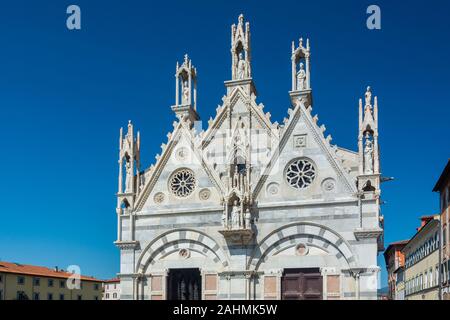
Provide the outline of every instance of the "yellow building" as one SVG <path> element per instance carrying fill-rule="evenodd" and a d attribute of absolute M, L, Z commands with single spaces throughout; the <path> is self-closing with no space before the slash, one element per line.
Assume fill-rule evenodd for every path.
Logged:
<path fill-rule="evenodd" d="M 405 290 L 405 300 L 439 300 L 439 215 L 433 216 L 422 217 L 422 224 L 414 236 L 402 250 L 405 256 L 405 278 L 404 282 Z"/>
<path fill-rule="evenodd" d="M 77 275 L 57 269 L 51 269 L 44 267 L 5 262 L 0 262 L 0 300 L 102 300 L 102 281 L 92 277 L 82 276 L 77 277 Z"/>

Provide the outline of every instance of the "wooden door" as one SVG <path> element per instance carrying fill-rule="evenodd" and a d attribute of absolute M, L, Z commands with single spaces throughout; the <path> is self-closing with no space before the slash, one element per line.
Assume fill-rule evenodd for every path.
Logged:
<path fill-rule="evenodd" d="M 314 268 L 310 269 L 285 269 L 282 279 L 282 300 L 321 300 L 323 294 L 322 277 L 318 268 Z"/>

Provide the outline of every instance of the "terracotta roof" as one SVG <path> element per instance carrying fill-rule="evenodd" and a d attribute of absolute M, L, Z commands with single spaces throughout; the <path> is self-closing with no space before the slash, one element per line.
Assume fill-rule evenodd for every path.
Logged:
<path fill-rule="evenodd" d="M 24 275 L 29 275 L 46 277 L 66 279 L 73 275 L 72 273 L 64 271 L 51 269 L 46 267 L 39 266 L 27 265 L 16 263 L 6 262 L 0 261 L 0 272 L 7 273 L 19 274 Z M 85 276 L 81 275 L 80 278 L 82 280 L 98 282 L 104 282 L 101 280 L 97 279 L 93 277 Z"/>
<path fill-rule="evenodd" d="M 400 240 L 402 241 L 398 241 L 390 243 L 383 253 L 386 263 L 388 262 L 389 252 L 390 252 L 392 248 L 399 246 L 405 247 L 404 246 L 410 241 L 408 240 Z"/>
<path fill-rule="evenodd" d="M 120 279 L 118 278 L 112 278 L 114 279 L 105 280 L 104 283 L 120 283 Z"/>
<path fill-rule="evenodd" d="M 440 214 L 438 213 L 439 214 L 425 215 L 422 216 L 418 219 L 432 219 L 436 216 Z"/>
<path fill-rule="evenodd" d="M 437 182 L 432 191 L 435 192 L 440 192 L 443 187 L 444 187 L 444 183 L 449 179 L 450 175 L 450 160 L 449 158 L 446 166 L 442 172 Z"/>
<path fill-rule="evenodd" d="M 400 245 L 405 244 L 409 242 L 409 238 L 408 240 L 402 240 L 390 243 L 389 246 Z"/>

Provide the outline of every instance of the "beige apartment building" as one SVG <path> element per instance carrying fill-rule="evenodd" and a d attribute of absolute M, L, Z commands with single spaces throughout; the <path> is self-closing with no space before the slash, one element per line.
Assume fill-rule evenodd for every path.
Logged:
<path fill-rule="evenodd" d="M 435 192 L 439 193 L 441 215 L 442 241 L 442 274 L 441 278 L 442 282 L 442 296 L 443 300 L 450 300 L 450 231 L 449 233 L 450 225 L 450 159 L 449 159 L 433 190 Z"/>
<path fill-rule="evenodd" d="M 74 274 L 61 270 L 48 268 L 39 266 L 25 265 L 17 263 L 5 262 L 0 261 L 0 300 L 102 300 L 102 281 L 91 277 L 81 275 L 79 278 L 80 282 L 78 288 L 76 282 Z"/>
<path fill-rule="evenodd" d="M 417 233 L 413 237 L 405 246 L 402 250 L 405 256 L 405 269 L 404 274 L 405 300 L 439 300 L 439 215 L 434 216 L 426 216 L 421 218 L 422 224 L 418 229 Z"/>
<path fill-rule="evenodd" d="M 103 285 L 103 300 L 120 300 L 120 279 L 118 278 L 113 278 L 115 279 L 106 280 Z"/>

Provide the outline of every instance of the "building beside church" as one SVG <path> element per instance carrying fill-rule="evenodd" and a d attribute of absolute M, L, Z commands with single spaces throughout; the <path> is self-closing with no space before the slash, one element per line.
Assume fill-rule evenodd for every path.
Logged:
<path fill-rule="evenodd" d="M 101 300 L 102 296 L 102 289 L 103 281 L 89 276 L 79 275 L 63 270 L 57 268 L 51 269 L 47 267 L 23 264 L 12 262 L 0 261 L 0 300 Z"/>
<path fill-rule="evenodd" d="M 439 267 L 440 243 L 441 243 L 439 233 L 440 230 L 439 215 L 421 216 L 421 225 L 417 230 L 416 234 L 409 240 L 402 250 L 405 257 L 404 282 L 405 288 L 405 300 L 440 300 L 440 271 Z"/>
<path fill-rule="evenodd" d="M 102 300 L 120 300 L 120 279 L 116 278 L 115 278 L 104 281 L 103 288 L 103 296 Z"/>
<path fill-rule="evenodd" d="M 378 277 L 377 255 L 383 248 L 383 218 L 380 212 L 380 170 L 378 136 L 378 104 L 369 87 L 359 102 L 359 129 L 357 151 L 351 151 L 332 144 L 332 138 L 313 110 L 311 78 L 311 49 L 309 40 L 292 43 L 292 85 L 289 92 L 291 104 L 286 106 L 287 115 L 281 123 L 273 122 L 269 111 L 257 99 L 256 85 L 253 79 L 250 24 L 241 15 L 231 29 L 231 80 L 225 82 L 226 92 L 214 116 L 201 123 L 197 94 L 197 71 L 187 54 L 181 64 L 177 64 L 173 130 L 168 133 L 154 164 L 147 168 L 140 168 L 140 136 L 130 121 L 125 133 L 120 129 L 119 173 L 117 208 L 118 231 L 116 244 L 120 251 L 120 273 L 121 299 L 349 299 L 377 299 Z"/>
<path fill-rule="evenodd" d="M 410 240 L 403 240 L 395 242 L 389 244 L 383 255 L 384 255 L 385 262 L 388 275 L 388 293 L 387 297 L 391 300 L 404 300 L 400 298 L 404 296 L 403 289 L 398 290 L 397 285 L 398 283 L 403 284 L 403 280 L 402 280 L 404 273 L 402 272 L 404 268 L 405 262 L 405 257 L 402 250 L 407 244 Z"/>
<path fill-rule="evenodd" d="M 441 227 L 440 234 L 442 239 L 441 244 L 442 245 L 441 252 L 441 298 L 444 300 L 450 300 L 450 234 L 449 230 L 450 226 L 450 159 L 449 159 L 437 182 L 433 189 L 433 192 L 439 192 L 440 208 L 440 215 Z"/>

